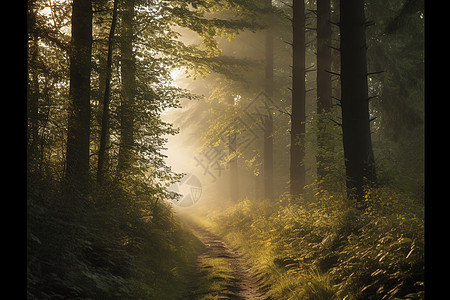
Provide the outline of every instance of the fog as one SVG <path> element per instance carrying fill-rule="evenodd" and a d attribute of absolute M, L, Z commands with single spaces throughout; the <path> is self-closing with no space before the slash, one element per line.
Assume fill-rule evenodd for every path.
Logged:
<path fill-rule="evenodd" d="M 293 1 L 289 0 L 154 1 L 102 0 L 32 0 L 27 4 L 27 159 L 27 297 L 31 299 L 261 299 L 424 299 L 424 206 L 425 201 L 424 144 L 424 0 Z"/>
<path fill-rule="evenodd" d="M 203 134 L 205 134 L 205 122 L 209 122 L 208 107 L 205 94 L 199 94 L 200 99 L 196 100 L 188 100 L 186 99 L 181 102 L 181 108 L 172 108 L 166 111 L 162 116 L 163 121 L 173 124 L 175 128 L 179 128 L 179 134 L 166 136 L 167 140 L 166 149 L 163 154 L 167 156 L 166 161 L 167 165 L 171 167 L 172 171 L 178 174 L 194 175 L 200 181 L 201 195 L 191 204 L 185 206 L 179 205 L 177 201 L 174 201 L 174 208 L 184 211 L 194 208 L 205 207 L 218 204 L 229 200 L 227 185 L 229 178 L 229 172 L 223 157 L 227 149 L 223 147 L 219 147 L 208 149 L 204 146 Z M 194 80 L 186 77 L 184 72 L 179 72 L 174 79 L 176 86 L 182 88 L 194 88 L 198 91 L 205 90 L 206 81 L 200 79 Z M 184 198 L 191 191 L 186 189 L 184 193 L 179 192 Z"/>
<path fill-rule="evenodd" d="M 199 98 L 194 100 L 182 99 L 180 108 L 172 108 L 164 112 L 162 116 L 163 121 L 173 124 L 180 132 L 176 135 L 167 137 L 168 141 L 166 145 L 167 164 L 177 173 L 193 174 L 200 180 L 203 191 L 198 202 L 188 207 L 174 206 L 180 211 L 224 208 L 236 202 L 231 200 L 231 190 L 237 189 L 238 199 L 259 199 L 264 197 L 264 123 L 261 118 L 270 113 L 273 119 L 274 176 L 273 181 L 275 198 L 289 191 L 289 174 L 291 77 L 292 51 L 290 43 L 289 21 L 280 19 L 276 26 L 277 34 L 273 36 L 274 62 L 273 97 L 266 94 L 267 78 L 265 80 L 266 29 L 244 30 L 232 37 L 216 37 L 220 51 L 219 59 L 221 66 L 208 72 L 205 76 L 198 75 L 195 71 L 184 68 L 173 69 L 172 74 L 175 86 L 187 90 Z M 309 114 L 316 109 L 315 101 L 314 80 L 315 72 L 307 72 L 307 87 L 312 89 L 308 92 L 306 107 Z M 189 45 L 201 43 L 197 34 L 189 30 L 177 28 L 180 40 Z M 309 172 L 308 183 L 314 179 L 314 147 L 305 160 Z M 234 176 L 230 170 L 230 162 L 234 157 L 237 161 L 237 183 L 231 179 Z M 307 56 L 307 62 L 310 69 L 314 67 L 315 55 L 310 52 Z M 230 151 L 229 138 L 236 135 L 236 151 Z M 308 143 L 314 142 L 314 133 L 308 136 Z M 234 104 L 231 108 L 230 101 Z"/>

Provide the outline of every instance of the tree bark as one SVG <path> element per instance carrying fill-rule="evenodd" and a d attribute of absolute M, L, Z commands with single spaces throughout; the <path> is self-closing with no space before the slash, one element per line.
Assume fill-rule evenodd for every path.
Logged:
<path fill-rule="evenodd" d="M 67 196 L 71 199 L 86 199 L 88 194 L 89 172 L 89 149 L 90 127 L 90 83 L 91 63 L 92 41 L 92 5 L 91 0 L 74 0 L 72 6 L 72 32 L 70 58 L 70 81 L 69 104 L 67 145 L 66 156 L 65 191 Z"/>
<path fill-rule="evenodd" d="M 136 90 L 136 80 L 135 76 L 136 72 L 135 59 L 133 49 L 133 35 L 134 33 L 133 24 L 135 0 L 122 0 L 121 5 L 122 14 L 121 39 L 120 47 L 121 55 L 121 84 L 121 128 L 120 126 L 121 137 L 118 160 L 118 170 L 120 173 L 129 172 L 133 163 L 134 133 L 134 106 Z"/>
<path fill-rule="evenodd" d="M 118 0 L 114 0 L 113 12 L 111 26 L 108 41 L 108 50 L 106 66 L 105 91 L 104 90 L 103 107 L 102 120 L 100 142 L 98 159 L 97 178 L 97 183 L 102 184 L 104 177 L 105 172 L 104 168 L 106 153 L 106 147 L 108 138 L 109 124 L 110 113 L 109 112 L 110 97 L 111 77 L 112 53 L 112 49 L 115 29 L 116 25 L 117 17 L 117 12 Z"/>
<path fill-rule="evenodd" d="M 306 94 L 305 89 L 305 17 L 304 10 L 305 8 L 303 0 L 293 0 L 293 60 L 292 83 L 292 102 L 291 125 L 291 138 L 290 161 L 290 191 L 293 196 L 303 194 L 305 183 L 305 168 L 303 162 L 305 155 L 304 145 L 305 123 L 306 118 L 305 113 L 305 98 Z"/>
<path fill-rule="evenodd" d="M 327 125 L 328 123 L 324 116 L 331 111 L 332 101 L 332 93 L 331 74 L 326 71 L 331 71 L 331 26 L 330 21 L 330 0 L 318 0 L 317 3 L 317 98 L 318 128 L 317 143 L 318 141 L 318 152 L 316 157 L 317 165 L 317 173 L 319 182 L 324 179 L 329 172 L 329 168 L 327 167 L 331 162 L 327 158 L 327 154 L 333 150 L 327 148 L 327 142 L 329 138 L 327 134 Z"/>
<path fill-rule="evenodd" d="M 365 28 L 364 0 L 346 0 L 340 2 L 341 68 L 341 99 L 343 140 L 346 175 L 347 194 L 349 199 L 355 199 L 361 202 L 364 196 L 364 192 L 363 188 L 365 184 L 372 184 L 376 183 L 375 163 L 372 148 L 369 115 L 369 105 L 367 75 Z"/>

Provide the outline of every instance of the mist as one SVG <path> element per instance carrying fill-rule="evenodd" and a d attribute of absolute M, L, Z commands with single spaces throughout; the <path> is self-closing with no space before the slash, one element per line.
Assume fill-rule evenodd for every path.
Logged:
<path fill-rule="evenodd" d="M 424 147 L 425 143 L 424 21 L 425 17 L 424 0 L 359 0 L 269 1 L 93 0 L 54 1 L 34 0 L 27 4 L 27 174 L 27 298 L 32 299 L 389 299 L 424 299 L 425 202 L 430 201 L 425 193 Z"/>

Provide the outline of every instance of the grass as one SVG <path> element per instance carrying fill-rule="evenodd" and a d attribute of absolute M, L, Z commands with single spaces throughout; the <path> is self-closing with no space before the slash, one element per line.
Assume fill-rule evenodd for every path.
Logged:
<path fill-rule="evenodd" d="M 202 256 L 199 261 L 202 267 L 198 275 L 195 279 L 194 288 L 191 293 L 192 299 L 202 300 L 213 299 L 224 299 L 229 293 L 230 288 L 233 284 L 234 277 L 233 277 L 231 269 L 223 258 L 214 258 Z"/>
<path fill-rule="evenodd" d="M 423 207 L 407 194 L 384 188 L 368 190 L 365 202 L 367 209 L 363 211 L 356 208 L 345 200 L 345 195 L 336 194 L 331 195 L 323 191 L 317 193 L 312 201 L 307 201 L 285 197 L 281 198 L 281 202 L 253 201 L 245 199 L 223 211 L 210 211 L 206 214 L 198 217 L 198 221 L 226 239 L 234 246 L 240 248 L 256 271 L 267 275 L 270 286 L 268 293 L 273 299 L 385 299 L 402 298 L 414 293 L 420 300 L 423 294 L 424 260 L 424 230 Z"/>

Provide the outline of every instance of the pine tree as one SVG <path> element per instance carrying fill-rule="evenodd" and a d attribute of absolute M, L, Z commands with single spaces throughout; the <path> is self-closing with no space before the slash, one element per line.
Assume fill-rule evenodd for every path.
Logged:
<path fill-rule="evenodd" d="M 72 7 L 72 36 L 70 54 L 70 81 L 69 104 L 68 127 L 66 158 L 65 191 L 68 199 L 86 199 L 88 194 L 89 172 L 89 149 L 90 127 L 90 86 L 92 39 L 92 5 L 91 0 L 74 0 Z"/>
<path fill-rule="evenodd" d="M 328 164 L 331 163 L 326 157 L 328 152 L 333 150 L 327 148 L 329 138 L 327 135 L 327 123 L 326 115 L 331 111 L 332 103 L 332 93 L 331 74 L 328 72 L 331 71 L 331 37 L 330 8 L 330 0 L 318 0 L 317 3 L 317 102 L 318 124 L 317 143 L 318 141 L 317 166 L 317 173 L 319 180 L 323 180 L 329 172 L 328 173 L 329 168 Z"/>
<path fill-rule="evenodd" d="M 293 59 L 292 82 L 292 102 L 291 125 L 291 138 L 290 161 L 290 190 L 292 195 L 303 194 L 305 183 L 305 167 L 303 163 L 305 155 L 304 143 L 305 125 L 306 116 L 305 111 L 305 98 L 306 94 L 305 87 L 305 6 L 303 0 L 293 0 L 293 19 L 292 23 L 293 29 Z"/>
<path fill-rule="evenodd" d="M 346 173 L 347 194 L 350 199 L 363 200 L 364 194 L 363 188 L 367 184 L 374 184 L 376 180 L 375 165 L 371 139 L 369 112 L 369 102 L 367 76 L 366 39 L 365 33 L 366 23 L 364 12 L 364 0 L 347 0 L 340 2 L 340 39 L 341 61 L 341 97 L 342 119 L 343 142 Z"/>
<path fill-rule="evenodd" d="M 274 196 L 273 181 L 273 172 L 274 174 L 273 165 L 274 164 L 273 157 L 273 118 L 270 108 L 263 118 L 264 134 L 264 174 L 264 197 L 273 201 Z M 269 15 L 270 20 L 269 27 L 266 32 L 265 41 L 265 91 L 268 97 L 273 98 L 274 73 L 273 58 L 274 49 L 273 38 L 273 33 L 271 28 L 273 24 L 271 15 Z M 268 0 L 266 3 L 268 9 L 272 10 L 272 1 Z"/>

